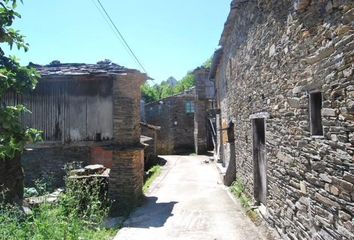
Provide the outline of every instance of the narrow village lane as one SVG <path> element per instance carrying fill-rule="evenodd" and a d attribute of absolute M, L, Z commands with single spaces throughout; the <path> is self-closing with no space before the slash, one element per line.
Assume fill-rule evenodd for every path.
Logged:
<path fill-rule="evenodd" d="M 262 235 L 259 230 L 244 214 L 240 205 L 232 200 L 221 183 L 216 169 L 213 163 L 207 163 L 208 157 L 204 156 L 163 156 L 167 161 L 162 174 L 156 181 L 147 197 L 147 201 L 142 207 L 137 209 L 124 224 L 124 228 L 120 230 L 115 240 L 231 240 L 248 240 L 263 239 Z"/>

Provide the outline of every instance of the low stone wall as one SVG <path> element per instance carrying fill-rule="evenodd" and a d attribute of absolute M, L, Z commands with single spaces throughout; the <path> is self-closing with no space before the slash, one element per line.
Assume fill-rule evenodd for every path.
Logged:
<path fill-rule="evenodd" d="M 152 167 L 155 162 L 157 158 L 157 145 L 155 150 L 155 144 L 157 144 L 157 133 L 158 135 L 159 130 L 152 129 L 145 126 L 143 126 L 142 129 L 142 142 L 145 146 L 144 151 L 144 161 L 145 167 L 144 167 L 146 171 L 151 167 Z"/>
<path fill-rule="evenodd" d="M 70 163 L 77 162 L 82 163 L 82 166 L 88 165 L 90 162 L 90 147 L 86 146 L 66 146 L 58 145 L 60 146 L 55 146 L 38 148 L 34 148 L 29 151 L 25 151 L 23 155 L 21 160 L 25 176 L 25 186 L 30 187 L 34 186 L 34 182 L 39 179 L 44 180 L 51 186 L 55 188 L 64 186 L 64 178 L 66 174 L 65 166 Z"/>

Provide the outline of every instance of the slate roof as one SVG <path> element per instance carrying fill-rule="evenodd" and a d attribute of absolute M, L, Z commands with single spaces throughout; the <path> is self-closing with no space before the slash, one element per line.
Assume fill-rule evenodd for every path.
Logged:
<path fill-rule="evenodd" d="M 103 75 L 117 74 L 128 73 L 141 73 L 137 70 L 133 69 L 129 69 L 114 63 L 108 60 L 104 60 L 106 61 L 101 61 L 96 64 L 72 63 L 61 63 L 58 61 L 54 61 L 47 65 L 41 65 L 30 63 L 29 66 L 36 68 L 39 73 L 43 76 L 68 75 L 98 75 L 96 74 Z"/>

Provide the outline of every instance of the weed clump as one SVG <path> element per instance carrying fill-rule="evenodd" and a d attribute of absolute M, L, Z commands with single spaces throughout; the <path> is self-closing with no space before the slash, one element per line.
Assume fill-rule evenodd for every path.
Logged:
<path fill-rule="evenodd" d="M 256 224 L 260 224 L 261 219 L 257 212 L 252 207 L 251 200 L 249 196 L 247 194 L 245 190 L 245 187 L 243 183 L 240 179 L 237 179 L 230 187 L 231 192 L 239 199 L 242 206 L 242 207 L 246 209 L 246 213 L 249 218 Z"/>
<path fill-rule="evenodd" d="M 155 165 L 147 171 L 144 183 L 143 190 L 144 193 L 147 193 L 149 189 L 154 181 L 161 173 L 161 166 L 159 165 Z"/>
<path fill-rule="evenodd" d="M 60 195 L 57 202 L 50 204 L 46 202 L 33 209 L 31 214 L 25 214 L 21 207 L 0 203 L 0 239 L 51 239 L 55 240 L 70 239 L 74 240 L 79 239 L 112 239 L 118 230 L 107 230 L 101 225 L 107 216 L 110 205 L 107 196 L 107 191 L 103 191 L 103 185 L 102 180 L 98 178 L 88 179 L 73 179 L 67 178 L 65 192 Z M 45 193 L 45 189 L 34 189 L 38 192 Z"/>

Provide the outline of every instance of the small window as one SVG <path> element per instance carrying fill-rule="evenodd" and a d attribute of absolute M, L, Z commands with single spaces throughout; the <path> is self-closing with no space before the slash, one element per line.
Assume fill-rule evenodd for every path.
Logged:
<path fill-rule="evenodd" d="M 314 92 L 309 94 L 309 101 L 310 121 L 310 127 L 311 135 L 316 136 L 323 136 L 322 116 L 321 114 L 322 106 L 322 93 L 320 92 Z"/>
<path fill-rule="evenodd" d="M 187 101 L 185 104 L 185 109 L 186 113 L 193 113 L 195 112 L 195 108 L 194 103 L 193 101 Z"/>

